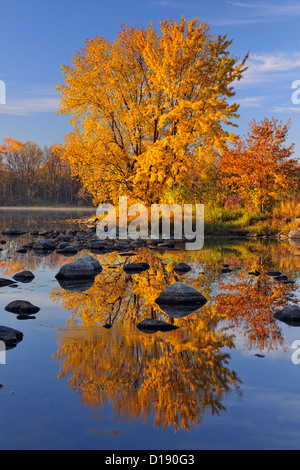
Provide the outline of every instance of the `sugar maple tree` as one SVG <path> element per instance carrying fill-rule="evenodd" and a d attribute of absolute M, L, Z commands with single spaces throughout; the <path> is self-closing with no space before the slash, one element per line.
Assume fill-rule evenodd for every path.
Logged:
<path fill-rule="evenodd" d="M 199 23 L 197 18 L 187 22 L 183 17 L 180 22 L 166 21 L 161 23 L 161 36 L 156 31 L 151 23 L 147 29 L 123 26 L 116 39 L 112 42 L 101 37 L 86 40 L 84 48 L 76 53 L 71 66 L 63 65 L 64 83 L 57 86 L 61 94 L 60 114 L 70 115 L 73 131 L 65 137 L 64 143 L 53 146 L 53 150 L 70 163 L 74 175 L 80 178 L 97 203 L 109 200 L 116 201 L 121 194 L 146 203 L 160 202 L 167 190 L 188 181 L 191 169 L 201 174 L 205 163 L 214 157 L 234 135 L 223 128 L 224 124 L 234 125 L 233 121 L 237 116 L 238 105 L 226 102 L 234 95 L 232 83 L 242 78 L 247 57 L 240 61 L 229 53 L 228 48 L 232 43 L 224 36 L 212 36 L 205 22 Z"/>
<path fill-rule="evenodd" d="M 250 123 L 250 129 L 247 135 L 236 138 L 231 148 L 226 150 L 222 156 L 219 165 L 222 175 L 222 180 L 232 191 L 237 193 L 244 198 L 254 207 L 263 210 L 275 201 L 279 199 L 296 184 L 299 161 L 291 158 L 293 153 L 294 145 L 286 146 L 286 140 L 290 125 L 290 121 L 284 124 L 274 118 L 270 119 L 266 118 L 261 123 L 254 120 Z"/>

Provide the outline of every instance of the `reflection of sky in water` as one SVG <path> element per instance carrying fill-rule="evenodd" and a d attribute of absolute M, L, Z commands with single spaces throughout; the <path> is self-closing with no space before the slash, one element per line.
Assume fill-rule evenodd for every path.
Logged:
<path fill-rule="evenodd" d="M 153 425 L 156 418 L 154 408 L 150 412 L 146 422 L 140 414 L 135 420 L 129 416 L 117 417 L 111 401 L 107 399 L 103 407 L 92 407 L 81 403 L 82 396 L 73 390 L 68 383 L 69 377 L 57 379 L 64 361 L 52 358 L 59 349 L 59 338 L 72 336 L 75 328 L 67 325 L 73 311 L 66 311 L 60 301 L 54 302 L 48 294 L 59 285 L 55 277 L 60 265 L 73 260 L 55 254 L 39 259 L 34 269 L 35 279 L 29 284 L 18 283 L 18 288 L 0 288 L 0 324 L 23 331 L 24 339 L 12 350 L 7 352 L 6 365 L 0 365 L 0 383 L 4 385 L 0 390 L 0 448 L 5 449 L 27 448 L 80 449 L 207 449 L 236 448 L 299 448 L 300 394 L 299 365 L 294 365 L 291 360 L 291 346 L 293 341 L 300 338 L 300 329 L 280 323 L 285 349 L 281 347 L 268 350 L 249 349 L 247 341 L 247 330 L 242 326 L 230 329 L 227 334 L 234 333 L 234 348 L 222 347 L 219 352 L 230 355 L 226 366 L 231 371 L 235 371 L 241 382 L 239 392 L 233 387 L 222 395 L 222 406 L 226 409 L 217 415 L 205 413 L 198 427 L 192 425 L 190 433 L 180 428 L 175 434 L 173 426 L 162 429 Z M 193 271 L 179 278 L 189 283 L 194 277 L 208 276 L 213 286 L 210 293 L 212 299 L 218 291 L 219 272 L 222 262 L 229 259 L 231 266 L 237 259 L 234 243 L 221 249 L 219 245 L 212 251 L 204 250 L 198 259 L 185 261 L 193 267 Z M 267 246 L 257 257 L 267 259 L 264 267 L 277 268 L 292 276 L 298 276 L 300 260 L 287 250 L 272 253 Z M 33 320 L 17 320 L 16 315 L 5 311 L 4 307 L 11 301 L 19 299 L 27 300 L 41 308 Z M 232 279 L 252 254 L 246 250 L 234 266 L 234 272 L 222 275 L 221 280 Z M 15 249 L 23 239 L 13 241 L 14 249 L 10 254 L 10 262 L 28 259 L 30 265 L 31 254 L 15 255 Z M 178 254 L 168 253 L 158 254 L 166 265 L 178 259 Z M 113 337 L 115 329 L 105 330 L 100 326 L 99 335 L 104 338 Z M 201 312 L 192 313 L 187 319 L 191 324 L 201 318 Z M 75 332 L 88 340 L 90 335 L 80 326 Z M 106 258 L 101 256 L 99 261 L 105 266 L 102 277 L 109 271 Z M 216 332 L 227 325 L 227 321 L 220 321 L 216 328 Z M 6 248 L 0 255 L 0 261 L 6 259 Z M 157 342 L 161 346 L 167 343 L 167 336 L 161 336 L 163 343 Z M 193 329 L 184 341 L 193 340 Z M 182 348 L 184 343 L 180 340 L 176 347 Z M 13 276 L 0 273 L 1 278 Z M 200 354 L 196 352 L 193 361 Z M 119 339 L 122 345 L 122 332 Z M 265 357 L 254 356 L 258 353 Z M 296 293 L 299 298 L 299 287 Z"/>

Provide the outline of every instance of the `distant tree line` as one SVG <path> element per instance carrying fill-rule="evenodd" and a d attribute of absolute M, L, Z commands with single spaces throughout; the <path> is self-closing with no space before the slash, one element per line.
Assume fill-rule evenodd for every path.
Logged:
<path fill-rule="evenodd" d="M 63 161 L 48 148 L 42 148 L 36 143 L 28 141 L 26 142 L 20 142 L 9 137 L 3 140 L 3 144 L 0 148 L 0 204 L 5 206 L 18 205 L 51 205 L 56 204 L 79 205 L 91 204 L 92 199 L 83 188 L 79 180 L 73 177 L 68 163 Z"/>

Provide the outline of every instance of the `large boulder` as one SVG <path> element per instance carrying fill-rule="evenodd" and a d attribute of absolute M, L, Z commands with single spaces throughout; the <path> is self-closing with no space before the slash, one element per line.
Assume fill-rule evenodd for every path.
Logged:
<path fill-rule="evenodd" d="M 59 271 L 56 275 L 56 279 L 60 280 L 67 279 L 75 279 L 94 278 L 102 269 L 102 268 L 99 262 L 91 256 L 87 255 L 88 256 L 82 255 L 76 259 L 76 260 L 61 267 Z"/>
<path fill-rule="evenodd" d="M 40 308 L 34 305 L 27 301 L 23 300 L 17 300 L 10 302 L 5 308 L 6 311 L 17 314 L 24 314 L 29 315 L 34 314 L 40 311 Z"/>
<path fill-rule="evenodd" d="M 300 307 L 297 305 L 290 305 L 279 311 L 274 314 L 274 318 L 283 322 L 291 326 L 300 326 Z"/>
<path fill-rule="evenodd" d="M 102 271 L 102 267 L 100 263 L 97 259 L 92 256 L 88 254 L 82 254 L 76 259 L 80 260 L 84 260 L 87 261 L 92 264 L 93 267 L 96 273 L 100 273 Z"/>
<path fill-rule="evenodd" d="M 198 309 L 202 307 L 208 301 L 200 292 L 193 288 L 183 283 L 179 282 L 175 282 L 162 291 L 159 296 L 155 301 L 160 308 L 166 313 L 173 317 L 178 318 L 188 315 Z"/>
<path fill-rule="evenodd" d="M 204 305 L 207 301 L 201 293 L 195 289 L 181 282 L 176 282 L 171 284 L 161 292 L 159 296 L 156 300 L 156 304 L 167 304 L 171 305 L 171 304 L 175 305 L 179 304 L 183 305 L 192 304 L 199 304 Z"/>
<path fill-rule="evenodd" d="M 300 227 L 296 227 L 298 228 L 295 228 L 289 231 L 288 236 L 289 238 L 294 239 L 300 239 Z"/>

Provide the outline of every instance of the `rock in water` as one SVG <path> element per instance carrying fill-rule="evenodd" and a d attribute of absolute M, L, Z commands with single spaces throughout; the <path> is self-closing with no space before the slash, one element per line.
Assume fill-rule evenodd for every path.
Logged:
<path fill-rule="evenodd" d="M 149 264 L 144 262 L 139 262 L 141 263 L 130 263 L 125 265 L 123 269 L 126 273 L 131 274 L 140 273 L 149 269 L 150 268 Z"/>
<path fill-rule="evenodd" d="M 297 305 L 290 305 L 274 314 L 274 318 L 292 326 L 300 326 L 300 307 Z"/>
<path fill-rule="evenodd" d="M 15 329 L 4 326 L 0 326 L 0 341 L 4 341 L 6 350 L 8 350 L 14 348 L 23 338 L 23 333 Z"/>
<path fill-rule="evenodd" d="M 59 272 L 55 276 L 57 280 L 66 279 L 75 279 L 94 278 L 96 275 L 102 268 L 99 262 L 91 256 L 89 257 L 82 255 L 74 261 L 70 263 L 66 264 L 60 268 Z"/>
<path fill-rule="evenodd" d="M 185 304 L 183 305 L 192 304 L 200 304 L 204 305 L 207 301 L 201 293 L 195 289 L 183 283 L 179 282 L 175 282 L 162 291 L 156 301 L 157 304 Z"/>
<path fill-rule="evenodd" d="M 13 277 L 14 280 L 20 282 L 24 283 L 28 283 L 32 281 L 33 280 L 35 276 L 34 275 L 31 271 L 22 271 L 22 272 L 15 274 Z"/>
<path fill-rule="evenodd" d="M 83 260 L 87 261 L 91 263 L 96 273 L 98 273 L 102 272 L 102 267 L 100 263 L 97 259 L 92 256 L 88 254 L 82 254 L 76 259 L 79 260 Z"/>
<path fill-rule="evenodd" d="M 44 239 L 40 238 L 41 239 L 36 240 L 34 244 L 33 245 L 33 249 L 36 250 L 54 250 L 55 248 L 55 244 L 49 240 Z"/>
<path fill-rule="evenodd" d="M 172 330 L 180 328 L 176 326 L 171 324 L 164 321 L 151 318 L 146 318 L 141 322 L 137 324 L 137 328 L 141 330 L 141 331 L 148 332 L 166 331 L 170 331 Z"/>
<path fill-rule="evenodd" d="M 191 267 L 185 263 L 179 263 L 175 266 L 174 270 L 175 272 L 180 273 L 185 273 L 190 271 L 191 269 Z"/>
<path fill-rule="evenodd" d="M 2 233 L 2 234 L 10 236 L 18 236 L 23 234 L 26 232 L 19 231 L 21 230 L 14 228 L 16 227 L 9 227 L 5 229 Z"/>
<path fill-rule="evenodd" d="M 75 247 L 71 245 L 69 245 L 62 248 L 58 248 L 56 251 L 57 253 L 62 254 L 70 254 L 72 255 L 77 253 L 78 251 L 79 250 Z"/>
<path fill-rule="evenodd" d="M 29 315 L 34 314 L 40 311 L 40 308 L 34 305 L 27 301 L 21 300 L 15 300 L 17 301 L 13 301 L 6 306 L 5 310 L 12 313 L 21 314 L 25 314 Z"/>
<path fill-rule="evenodd" d="M 180 318 L 189 314 L 202 307 L 207 301 L 207 300 L 200 292 L 193 288 L 180 282 L 175 282 L 162 291 L 159 296 L 155 301 L 162 310 L 168 314 L 173 317 Z"/>
<path fill-rule="evenodd" d="M 16 285 L 16 281 L 13 281 L 9 279 L 1 278 L 0 279 L 0 287 L 5 287 L 7 286 Z"/>

